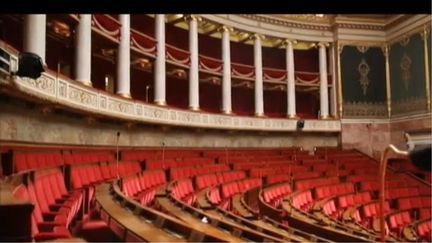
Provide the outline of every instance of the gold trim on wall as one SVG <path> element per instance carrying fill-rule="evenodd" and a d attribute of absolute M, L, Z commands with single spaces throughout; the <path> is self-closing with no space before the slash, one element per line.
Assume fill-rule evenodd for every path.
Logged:
<path fill-rule="evenodd" d="M 386 83 L 386 96 L 387 110 L 387 114 L 390 119 L 391 117 L 391 109 L 392 111 L 391 104 L 391 91 L 390 74 L 389 55 L 390 47 L 387 45 L 386 45 L 382 47 L 383 53 L 384 51 L 385 61 L 385 65 Z"/>
<path fill-rule="evenodd" d="M 386 118 L 387 116 L 387 108 L 385 103 L 383 102 L 348 102 L 344 103 L 344 118 L 355 117 L 369 117 Z"/>
<path fill-rule="evenodd" d="M 428 54 L 430 50 L 428 50 L 428 38 L 430 30 L 430 29 L 425 27 L 425 29 L 423 31 L 422 36 L 424 44 L 424 53 L 425 73 L 425 88 L 426 104 L 427 110 L 429 111 L 431 110 L 431 106 L 430 87 L 430 66 Z"/>
<path fill-rule="evenodd" d="M 382 47 L 382 45 L 386 42 L 382 41 L 359 41 L 343 40 L 339 40 L 338 43 L 344 46 L 354 46 L 358 48 L 359 47 L 363 48 L 378 47 Z"/>
<path fill-rule="evenodd" d="M 386 41 L 386 43 L 390 46 L 396 43 L 397 42 L 399 42 L 408 37 L 410 37 L 416 34 L 421 34 L 425 29 L 429 29 L 431 28 L 431 24 L 427 24 L 415 28 L 409 31 L 403 33 L 397 36 L 392 39 Z"/>
<path fill-rule="evenodd" d="M 393 103 L 393 111 L 394 115 L 399 114 L 409 114 L 422 113 L 424 112 L 426 107 L 426 103 L 425 98 L 410 98 L 402 100 Z"/>
<path fill-rule="evenodd" d="M 337 43 L 337 47 L 335 50 L 337 53 L 336 58 L 337 56 L 337 84 L 338 98 L 337 102 L 339 113 L 339 117 L 342 118 L 343 116 L 343 103 L 342 88 L 341 69 L 341 54 L 343 49 L 343 45 L 338 42 Z"/>

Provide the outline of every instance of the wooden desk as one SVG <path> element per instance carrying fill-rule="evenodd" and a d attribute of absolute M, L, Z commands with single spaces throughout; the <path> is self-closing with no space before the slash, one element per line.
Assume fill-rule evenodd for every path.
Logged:
<path fill-rule="evenodd" d="M 218 238 L 222 241 L 231 242 L 240 242 L 245 241 L 240 238 L 236 237 L 213 226 L 202 222 L 190 214 L 184 211 L 180 208 L 175 205 L 167 198 L 163 197 L 158 197 L 160 198 L 156 198 L 156 203 L 161 207 L 163 211 L 168 212 L 191 226 L 195 229 L 206 232 L 206 234 L 212 235 L 214 237 Z"/>
<path fill-rule="evenodd" d="M 211 188 L 206 188 L 197 193 L 197 203 L 200 208 L 204 209 L 208 209 L 213 208 L 213 204 L 212 206 L 208 200 L 206 195 L 210 189 Z"/>
<path fill-rule="evenodd" d="M 233 233 L 232 234 L 248 241 L 266 241 L 279 242 L 284 241 L 283 239 L 266 234 L 255 229 L 252 229 L 242 224 L 236 222 L 237 220 L 229 219 L 231 220 L 225 220 L 224 218 L 216 217 L 212 214 L 207 213 L 202 210 L 195 208 L 173 198 L 171 200 L 167 199 L 168 201 L 172 201 L 172 204 L 177 204 L 176 208 L 177 207 L 181 208 L 186 213 L 200 219 L 204 217 L 208 218 L 212 225 L 220 229 L 223 229 Z M 238 217 L 238 220 L 243 219 L 240 217 Z"/>
<path fill-rule="evenodd" d="M 332 226 L 327 224 L 328 222 L 318 219 L 312 216 L 309 218 L 308 214 L 299 212 L 298 210 L 292 207 L 288 201 L 283 201 L 282 203 L 284 210 L 291 210 L 291 212 L 288 216 L 288 221 L 291 226 L 298 228 L 306 232 L 317 235 L 321 237 L 335 241 L 361 242 L 366 242 L 371 240 L 367 235 L 363 236 L 353 234 L 344 230 L 335 228 Z"/>
<path fill-rule="evenodd" d="M 111 225 L 111 221 L 115 221 L 124 229 L 122 235 L 116 235 L 123 241 L 125 241 L 126 235 L 128 231 L 129 231 L 136 235 L 144 241 L 171 242 L 185 242 L 188 240 L 184 238 L 179 238 L 165 231 L 158 227 L 143 220 L 141 220 L 130 211 L 115 202 L 109 191 L 110 185 L 108 184 L 103 184 L 96 187 L 95 198 L 97 206 L 96 207 L 103 211 L 101 214 L 105 213 L 108 217 L 108 225 Z M 113 230 L 114 232 L 117 230 Z"/>
<path fill-rule="evenodd" d="M 242 205 L 241 200 L 242 194 L 237 194 L 233 196 L 233 200 L 232 201 L 233 205 L 233 209 L 237 211 L 240 215 L 240 216 L 248 219 L 250 218 L 254 218 L 254 215 L 247 209 Z"/>

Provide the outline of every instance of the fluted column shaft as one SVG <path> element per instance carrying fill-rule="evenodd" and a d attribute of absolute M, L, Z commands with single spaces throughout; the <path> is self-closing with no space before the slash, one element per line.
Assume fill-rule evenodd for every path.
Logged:
<path fill-rule="evenodd" d="M 296 116 L 296 108 L 295 87 L 295 70 L 294 59 L 293 42 L 289 40 L 285 40 L 286 50 L 286 60 L 287 82 L 287 116 L 291 118 L 297 117 Z"/>
<path fill-rule="evenodd" d="M 159 105 L 166 105 L 166 72 L 165 39 L 165 14 L 156 14 L 155 21 L 155 32 L 157 44 L 157 51 L 155 63 L 155 71 L 154 76 L 155 74 L 154 89 L 154 102 Z"/>
<path fill-rule="evenodd" d="M 117 89 L 116 93 L 122 96 L 126 97 L 130 97 L 130 14 L 120 14 L 119 19 L 121 24 L 120 41 L 118 48 L 117 59 Z"/>
<path fill-rule="evenodd" d="M 80 82 L 87 85 L 91 85 L 91 14 L 80 14 L 80 21 L 77 26 L 75 44 L 75 54 L 76 52 L 75 61 L 75 79 Z"/>
<path fill-rule="evenodd" d="M 254 35 L 254 55 L 255 77 L 255 115 L 258 116 L 263 116 L 264 114 L 263 90 L 263 75 L 262 56 L 261 37 L 258 35 Z"/>
<path fill-rule="evenodd" d="M 326 46 L 326 44 L 325 43 L 319 43 L 319 61 L 320 83 L 320 117 L 326 119 L 324 118 L 328 118 L 329 114 L 328 93 L 328 89 L 327 68 Z"/>
<path fill-rule="evenodd" d="M 230 33 L 228 28 L 224 26 L 221 30 L 222 34 L 222 57 L 223 63 L 222 86 L 222 112 L 226 114 L 228 114 L 232 113 L 232 108 L 231 85 L 231 69 L 230 46 Z"/>
<path fill-rule="evenodd" d="M 198 48 L 198 33 L 197 18 L 194 16 L 189 16 L 189 43 L 190 59 L 189 82 L 189 109 L 194 110 L 199 110 L 199 79 L 198 58 L 199 51 Z"/>
<path fill-rule="evenodd" d="M 30 14 L 25 16 L 24 21 L 24 37 L 23 50 L 26 52 L 30 52 L 36 54 L 40 57 L 45 65 L 46 45 L 46 14 Z"/>

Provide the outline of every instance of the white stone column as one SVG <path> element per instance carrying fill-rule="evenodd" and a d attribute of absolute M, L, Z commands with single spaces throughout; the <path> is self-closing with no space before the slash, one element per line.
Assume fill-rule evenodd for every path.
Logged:
<path fill-rule="evenodd" d="M 189 21 L 189 44 L 190 58 L 189 81 L 189 109 L 194 110 L 199 110 L 199 79 L 198 56 L 199 52 L 198 47 L 198 18 L 192 15 L 187 17 Z"/>
<path fill-rule="evenodd" d="M 222 36 L 222 57 L 223 63 L 222 86 L 222 112 L 226 114 L 232 114 L 232 108 L 231 85 L 231 69 L 230 46 L 230 28 L 224 26 L 220 29 Z"/>
<path fill-rule="evenodd" d="M 83 84 L 91 86 L 91 32 L 92 34 L 91 27 L 91 14 L 80 14 L 80 21 L 77 26 L 75 42 L 75 54 L 76 52 L 75 61 L 75 79 Z"/>
<path fill-rule="evenodd" d="M 328 94 L 328 89 L 327 70 L 326 43 L 320 43 L 318 44 L 319 48 L 319 60 L 320 82 L 320 118 L 325 119 L 329 117 L 329 113 Z"/>
<path fill-rule="evenodd" d="M 286 50 L 286 60 L 287 82 L 287 117 L 291 118 L 295 118 L 296 116 L 296 109 L 295 88 L 295 71 L 294 58 L 293 41 L 289 40 L 285 40 Z"/>
<path fill-rule="evenodd" d="M 46 62 L 45 58 L 46 52 L 46 14 L 28 14 L 30 15 L 25 15 L 24 20 L 24 39 L 23 48 L 24 52 L 30 52 L 36 54 L 41 57 L 44 65 Z"/>
<path fill-rule="evenodd" d="M 118 48 L 117 59 L 117 89 L 116 93 L 121 96 L 129 98 L 131 97 L 130 92 L 130 14 L 120 14 L 119 19 L 121 24 L 120 41 Z"/>
<path fill-rule="evenodd" d="M 154 87 L 154 103 L 161 105 L 166 105 L 166 72 L 165 39 L 165 14 L 155 14 L 155 32 L 157 44 L 157 51 L 155 63 L 155 71 L 154 76 L 155 74 Z"/>
<path fill-rule="evenodd" d="M 255 116 L 264 116 L 264 111 L 263 90 L 263 74 L 262 57 L 262 53 L 261 40 L 263 37 L 257 34 L 255 34 L 251 37 L 254 39 L 254 55 L 255 77 Z"/>

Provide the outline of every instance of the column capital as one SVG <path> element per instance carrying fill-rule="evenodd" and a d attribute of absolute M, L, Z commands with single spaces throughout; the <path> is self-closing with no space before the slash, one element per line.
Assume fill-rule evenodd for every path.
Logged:
<path fill-rule="evenodd" d="M 390 46 L 388 45 L 383 45 L 381 48 L 385 57 L 388 57 L 390 50 Z"/>
<path fill-rule="evenodd" d="M 257 40 L 257 39 L 261 40 L 265 39 L 265 36 L 260 34 L 255 33 L 251 35 L 250 34 L 249 39 L 253 40 Z"/>
<path fill-rule="evenodd" d="M 338 54 L 341 54 L 343 50 L 344 46 L 343 44 L 338 43 L 337 46 Z"/>
<path fill-rule="evenodd" d="M 423 30 L 420 34 L 423 40 L 426 41 L 428 37 L 430 30 L 430 26 L 425 26 Z"/>
<path fill-rule="evenodd" d="M 318 47 L 323 48 L 328 47 L 331 45 L 327 42 L 320 42 L 316 44 Z"/>
<path fill-rule="evenodd" d="M 186 15 L 183 17 L 185 21 L 189 22 L 193 20 L 198 21 L 196 22 L 202 21 L 202 18 L 198 16 L 194 15 Z"/>
<path fill-rule="evenodd" d="M 223 25 L 219 27 L 218 26 L 217 31 L 221 33 L 225 32 L 229 32 L 230 33 L 234 31 L 234 28 L 233 27 L 229 27 L 225 25 Z"/>
<path fill-rule="evenodd" d="M 297 40 L 291 39 L 284 39 L 281 43 L 282 45 L 286 47 L 290 45 L 292 46 L 293 45 L 298 43 Z"/>

